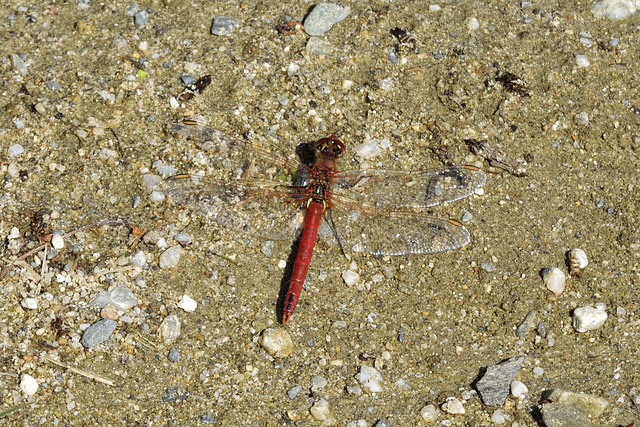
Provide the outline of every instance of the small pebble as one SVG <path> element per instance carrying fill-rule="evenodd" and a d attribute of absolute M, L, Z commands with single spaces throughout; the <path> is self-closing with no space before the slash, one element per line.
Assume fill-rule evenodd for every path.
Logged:
<path fill-rule="evenodd" d="M 139 267 L 144 267 L 146 264 L 146 256 L 143 251 L 138 251 L 137 253 L 130 258 L 130 261 L 131 265 Z"/>
<path fill-rule="evenodd" d="M 51 239 L 51 244 L 53 248 L 59 250 L 63 248 L 64 248 L 64 238 L 59 234 L 53 234 L 52 238 Z"/>
<path fill-rule="evenodd" d="M 160 337 L 163 341 L 165 345 L 169 345 L 175 341 L 179 337 L 181 333 L 181 324 L 180 320 L 178 316 L 173 314 L 164 318 L 159 328 L 158 333 Z"/>
<path fill-rule="evenodd" d="M 288 390 L 287 393 L 288 396 L 290 400 L 294 400 L 303 390 L 303 387 L 300 385 L 296 385 Z"/>
<path fill-rule="evenodd" d="M 311 388 L 312 392 L 316 392 L 325 387 L 328 383 L 327 379 L 323 376 L 317 375 L 318 376 L 314 376 L 311 380 Z"/>
<path fill-rule="evenodd" d="M 180 350 L 176 347 L 171 347 L 168 354 L 168 359 L 172 362 L 179 362 L 180 358 L 181 358 L 181 354 Z"/>
<path fill-rule="evenodd" d="M 509 393 L 510 385 L 519 371 L 524 361 L 524 356 L 517 356 L 494 365 L 488 366 L 485 373 L 480 380 L 476 383 L 476 387 L 484 404 L 490 406 L 503 405 Z"/>
<path fill-rule="evenodd" d="M 376 369 L 367 365 L 361 365 L 360 372 L 356 376 L 360 384 L 371 393 L 376 393 L 382 391 L 382 386 L 383 378 L 380 372 Z"/>
<path fill-rule="evenodd" d="M 463 404 L 455 397 L 447 397 L 446 401 L 441 405 L 441 409 L 445 412 L 452 415 L 459 414 L 464 414 L 465 410 Z"/>
<path fill-rule="evenodd" d="M 587 127 L 589 123 L 589 116 L 587 112 L 581 112 L 575 115 L 575 120 L 577 124 Z"/>
<path fill-rule="evenodd" d="M 316 5 L 306 17 L 303 24 L 306 33 L 311 36 L 321 36 L 330 30 L 333 26 L 335 24 L 346 18 L 350 13 L 350 8 L 346 7 L 342 7 L 336 4 L 332 3 L 321 2 Z"/>
<path fill-rule="evenodd" d="M 606 311 L 588 306 L 584 307 L 576 308 L 573 314 L 573 320 L 572 325 L 575 330 L 582 333 L 600 328 L 605 322 L 608 316 Z"/>
<path fill-rule="evenodd" d="M 540 377 L 544 375 L 544 369 L 538 366 L 536 367 L 534 367 L 532 371 L 534 375 Z"/>
<path fill-rule="evenodd" d="M 19 144 L 14 144 L 9 147 L 8 151 L 8 155 L 11 157 L 18 156 L 22 154 L 25 151 L 23 146 Z"/>
<path fill-rule="evenodd" d="M 495 267 L 493 264 L 485 262 L 484 262 L 480 264 L 480 267 L 484 270 L 488 272 L 494 272 L 496 268 Z"/>
<path fill-rule="evenodd" d="M 187 312 L 193 312 L 196 310 L 197 306 L 197 302 L 189 296 L 185 294 L 178 303 L 178 307 L 182 309 Z"/>
<path fill-rule="evenodd" d="M 179 245 L 175 245 L 163 252 L 159 259 L 159 265 L 161 269 L 167 269 L 175 267 L 178 264 L 182 250 L 182 247 Z"/>
<path fill-rule="evenodd" d="M 115 330 L 117 325 L 117 322 L 111 319 L 103 319 L 89 326 L 84 332 L 80 342 L 86 348 L 90 349 L 97 345 L 98 345 L 107 341 Z"/>
<path fill-rule="evenodd" d="M 327 399 L 322 398 L 315 402 L 315 404 L 310 408 L 310 413 L 315 420 L 322 421 L 328 421 L 331 416 L 330 410 L 329 409 L 329 405 Z"/>
<path fill-rule="evenodd" d="M 272 356 L 276 358 L 284 358 L 289 356 L 295 349 L 293 342 L 289 333 L 285 329 L 279 328 L 267 328 L 262 333 L 259 340 L 259 344 Z"/>
<path fill-rule="evenodd" d="M 360 278 L 359 274 L 351 270 L 344 270 L 342 274 L 343 279 L 347 285 L 352 286 L 359 282 Z"/>
<path fill-rule="evenodd" d="M 598 2 L 592 7 L 591 12 L 597 16 L 605 16 L 611 19 L 623 19 L 636 13 L 640 8 L 640 6 L 636 0 L 603 0 Z"/>
<path fill-rule="evenodd" d="M 351 150 L 361 158 L 365 160 L 369 160 L 374 158 L 378 156 L 383 152 L 376 140 L 373 140 L 369 142 L 357 145 Z"/>
<path fill-rule="evenodd" d="M 331 42 L 322 39 L 318 37 L 310 37 L 306 44 L 306 48 L 307 52 L 311 55 L 318 56 L 322 55 L 324 56 L 328 56 L 332 55 L 335 50 L 335 48 Z"/>
<path fill-rule="evenodd" d="M 38 304 L 37 299 L 28 297 L 24 298 L 21 302 L 21 306 L 26 309 L 34 310 L 38 308 Z"/>
<path fill-rule="evenodd" d="M 150 201 L 156 203 L 158 203 L 164 201 L 166 197 L 164 193 L 160 191 L 152 191 L 152 192 L 149 197 Z"/>
<path fill-rule="evenodd" d="M 273 253 L 275 243 L 273 240 L 269 240 L 261 243 L 261 252 L 267 257 L 271 257 Z"/>
<path fill-rule="evenodd" d="M 477 19 L 478 18 L 472 17 L 468 19 L 468 28 L 470 32 L 479 29 L 480 25 Z"/>
<path fill-rule="evenodd" d="M 37 391 L 39 387 L 37 380 L 33 377 L 27 374 L 21 374 L 20 388 L 26 395 L 30 396 L 34 395 Z"/>
<path fill-rule="evenodd" d="M 110 295 L 111 300 L 114 306 L 118 311 L 123 312 L 128 309 L 138 304 L 137 298 L 129 288 L 125 285 L 119 285 L 114 288 Z"/>
<path fill-rule="evenodd" d="M 425 422 L 432 423 L 436 421 L 438 416 L 437 409 L 434 405 L 429 404 L 429 405 L 424 406 L 420 411 L 421 416 Z"/>
<path fill-rule="evenodd" d="M 491 420 L 493 423 L 498 424 L 503 424 L 507 421 L 504 415 L 500 409 L 497 409 L 492 415 Z"/>
<path fill-rule="evenodd" d="M 556 295 L 560 295 L 564 292 L 566 285 L 566 277 L 563 271 L 555 267 L 548 267 L 543 269 L 541 273 L 544 283 L 548 290 L 549 290 Z"/>
<path fill-rule="evenodd" d="M 587 56 L 585 55 L 577 54 L 575 55 L 576 63 L 579 67 L 588 67 L 590 64 L 590 62 Z"/>
<path fill-rule="evenodd" d="M 512 381 L 510 386 L 511 392 L 511 394 L 515 397 L 519 399 L 523 399 L 528 391 L 528 389 L 525 384 L 517 380 L 513 380 L 515 381 Z"/>
<path fill-rule="evenodd" d="M 184 246 L 190 245 L 193 241 L 193 237 L 191 237 L 191 234 L 182 232 L 184 233 L 176 233 L 175 237 L 174 235 L 172 239 Z"/>
<path fill-rule="evenodd" d="M 134 21 L 135 25 L 141 26 L 147 23 L 149 17 L 149 13 L 145 10 L 141 10 L 134 14 Z"/>
<path fill-rule="evenodd" d="M 220 36 L 232 34 L 235 31 L 239 24 L 239 20 L 235 18 L 223 16 L 218 16 L 214 18 L 214 19 L 210 30 L 211 34 Z"/>
<path fill-rule="evenodd" d="M 575 248 L 571 250 L 567 253 L 567 263 L 569 267 L 569 272 L 571 276 L 580 277 L 584 268 L 589 264 L 588 259 L 584 250 Z"/>

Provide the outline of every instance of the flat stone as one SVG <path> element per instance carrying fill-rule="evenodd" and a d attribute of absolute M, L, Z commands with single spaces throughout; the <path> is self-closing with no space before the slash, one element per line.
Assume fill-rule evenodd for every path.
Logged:
<path fill-rule="evenodd" d="M 498 364 L 489 366 L 481 379 L 477 382 L 476 387 L 484 404 L 488 406 L 492 406 L 503 405 L 505 402 L 510 390 L 510 383 L 514 380 L 524 361 L 524 356 L 518 356 L 506 360 Z"/>
<path fill-rule="evenodd" d="M 111 334 L 115 331 L 117 323 L 111 319 L 103 319 L 89 326 L 84 332 L 80 342 L 86 348 L 90 349 L 95 346 L 105 342 L 110 338 Z"/>
<path fill-rule="evenodd" d="M 316 5 L 305 19 L 303 25 L 307 34 L 311 36 L 319 36 L 324 34 L 330 30 L 333 26 L 335 24 L 346 18 L 350 13 L 351 9 L 347 7 L 345 8 L 333 3 L 327 3 L 323 2 Z"/>
<path fill-rule="evenodd" d="M 546 427 L 589 427 L 593 425 L 590 419 L 583 413 L 576 408 L 570 405 L 555 403 L 547 403 L 542 405 L 541 409 L 543 422 Z"/>
<path fill-rule="evenodd" d="M 588 416 L 596 418 L 600 416 L 605 410 L 609 404 L 606 399 L 596 396 L 583 393 L 569 391 L 561 389 L 554 389 L 545 395 L 545 399 L 555 403 L 572 406 Z"/>
<path fill-rule="evenodd" d="M 228 35 L 234 32 L 239 24 L 239 20 L 235 18 L 223 16 L 218 16 L 214 18 L 211 28 L 211 34 L 222 36 L 224 35 Z"/>

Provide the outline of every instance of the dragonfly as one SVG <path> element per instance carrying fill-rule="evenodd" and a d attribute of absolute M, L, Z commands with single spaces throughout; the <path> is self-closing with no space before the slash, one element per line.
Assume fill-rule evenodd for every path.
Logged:
<path fill-rule="evenodd" d="M 226 228 L 275 240 L 292 239 L 299 242 L 282 310 L 282 324 L 288 323 L 292 317 L 305 282 L 318 236 L 336 243 L 343 253 L 365 253 L 377 257 L 434 253 L 455 250 L 470 243 L 470 232 L 457 220 L 434 216 L 426 210 L 430 207 L 468 197 L 483 188 L 487 175 L 475 166 L 453 166 L 422 170 L 356 169 L 339 171 L 337 163 L 347 150 L 344 144 L 336 134 L 321 138 L 311 145 L 307 161 L 287 153 L 264 148 L 260 143 L 227 134 L 218 130 L 189 121 L 172 125 L 171 133 L 174 137 L 194 141 L 203 157 L 198 162 L 208 166 L 208 173 L 180 174 L 169 177 L 163 185 L 163 191 L 180 204 L 192 207 Z"/>

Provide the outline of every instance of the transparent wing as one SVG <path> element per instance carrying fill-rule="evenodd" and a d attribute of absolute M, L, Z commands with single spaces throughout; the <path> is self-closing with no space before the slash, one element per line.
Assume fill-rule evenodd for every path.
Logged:
<path fill-rule="evenodd" d="M 425 213 L 417 212 L 380 210 L 376 208 L 360 206 L 350 203 L 335 203 L 325 214 L 325 219 L 336 232 L 345 250 L 368 253 L 376 256 L 393 255 L 424 254 L 454 250 L 470 243 L 470 236 L 468 230 L 461 224 L 454 220 L 435 217 Z"/>
<path fill-rule="evenodd" d="M 256 143 L 231 136 L 212 128 L 196 124 L 178 123 L 171 126 L 171 134 L 175 137 L 184 138 L 195 142 L 207 158 L 207 176 L 182 174 L 169 178 L 163 184 L 161 190 L 176 202 L 229 229 L 241 231 L 251 235 L 280 240 L 296 238 L 303 220 L 303 204 L 306 188 L 287 185 L 301 180 L 300 176 L 308 173 L 308 167 L 282 153 L 276 153 L 265 149 Z"/>
<path fill-rule="evenodd" d="M 308 167 L 282 153 L 277 153 L 265 149 L 257 143 L 230 136 L 215 129 L 204 126 L 192 124 L 177 123 L 172 125 L 171 134 L 175 137 L 181 137 L 195 142 L 198 146 L 208 157 L 208 165 L 212 176 L 223 181 L 232 181 L 242 179 L 255 179 L 267 181 L 274 180 L 282 184 L 287 184 L 293 174 L 306 171 Z"/>
<path fill-rule="evenodd" d="M 467 197 L 483 186 L 486 181 L 486 174 L 481 170 L 471 166 L 454 166 L 447 168 L 419 171 L 371 170 L 350 170 L 338 172 L 334 176 L 334 189 L 337 194 L 346 194 L 350 198 L 369 206 L 380 208 L 388 208 L 393 210 L 404 207 L 411 208 L 425 208 Z"/>
<path fill-rule="evenodd" d="M 168 178 L 161 186 L 161 190 L 175 202 L 231 230 L 235 230 L 252 235 L 277 240 L 295 239 L 301 230 L 304 218 L 304 204 L 297 201 L 304 199 L 305 188 L 279 185 L 275 183 L 258 183 L 226 182 L 216 179 L 186 175 L 178 175 Z"/>

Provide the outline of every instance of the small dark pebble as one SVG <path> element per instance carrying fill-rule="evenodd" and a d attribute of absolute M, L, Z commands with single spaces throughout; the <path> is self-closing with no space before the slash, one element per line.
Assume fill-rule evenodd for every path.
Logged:
<path fill-rule="evenodd" d="M 81 343 L 84 347 L 89 349 L 108 340 L 112 333 L 115 331 L 117 323 L 113 320 L 109 319 L 103 319 L 88 327 L 84 332 L 81 339 Z"/>

